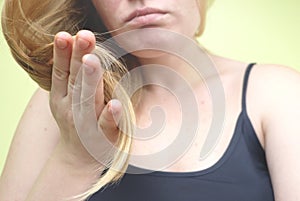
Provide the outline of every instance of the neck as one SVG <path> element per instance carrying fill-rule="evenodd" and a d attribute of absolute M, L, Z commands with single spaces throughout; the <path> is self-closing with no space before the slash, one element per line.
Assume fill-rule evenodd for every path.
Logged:
<path fill-rule="evenodd" d="M 181 58 L 180 56 L 164 53 L 159 54 L 159 56 L 151 58 L 140 58 L 139 61 L 142 67 L 140 72 L 144 84 L 147 84 L 147 90 L 151 91 L 156 90 L 162 90 L 162 88 L 168 88 L 172 89 L 185 90 L 183 84 L 182 86 L 182 81 L 192 87 L 201 85 L 205 84 L 206 80 L 210 77 L 215 76 L 217 72 L 217 69 L 212 69 L 212 67 L 207 65 L 207 62 L 203 61 L 203 64 L 201 61 L 201 55 L 199 59 L 197 52 L 193 52 L 193 55 L 189 55 L 189 58 Z M 207 57 L 202 60 L 209 60 L 206 58 L 210 57 L 206 52 L 205 55 Z M 197 62 L 191 62 L 191 57 L 194 61 L 196 57 Z M 158 87 L 163 86 L 165 87 Z"/>

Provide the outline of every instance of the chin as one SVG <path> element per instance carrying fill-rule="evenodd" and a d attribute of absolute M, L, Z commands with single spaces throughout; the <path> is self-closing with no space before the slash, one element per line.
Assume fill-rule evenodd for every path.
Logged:
<path fill-rule="evenodd" d="M 163 50 L 170 46 L 175 44 L 178 38 L 178 34 L 174 34 L 175 32 L 167 29 L 157 28 L 152 28 L 154 27 L 148 28 L 144 28 L 136 29 L 116 35 L 114 38 L 122 48 L 126 50 L 129 53 L 141 58 L 149 58 L 158 57 L 164 54 Z"/>

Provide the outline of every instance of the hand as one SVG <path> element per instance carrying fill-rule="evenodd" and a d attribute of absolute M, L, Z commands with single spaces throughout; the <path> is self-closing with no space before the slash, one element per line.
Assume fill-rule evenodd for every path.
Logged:
<path fill-rule="evenodd" d="M 82 30 L 78 32 L 74 39 L 71 35 L 65 32 L 60 32 L 55 36 L 53 65 L 52 80 L 52 84 L 50 94 L 50 106 L 54 117 L 60 129 L 61 135 L 60 143 L 68 153 L 73 158 L 84 163 L 94 163 L 96 158 L 98 163 L 100 159 L 90 155 L 90 151 L 99 153 L 99 157 L 104 157 L 105 151 L 111 146 L 106 139 L 100 137 L 103 130 L 107 139 L 113 144 L 116 142 L 118 135 L 118 124 L 115 120 L 121 115 L 121 103 L 116 100 L 110 100 L 106 106 L 104 102 L 103 83 L 101 66 L 99 58 L 90 53 L 94 50 L 96 41 L 92 32 Z M 86 150 L 87 145 L 92 150 Z"/>

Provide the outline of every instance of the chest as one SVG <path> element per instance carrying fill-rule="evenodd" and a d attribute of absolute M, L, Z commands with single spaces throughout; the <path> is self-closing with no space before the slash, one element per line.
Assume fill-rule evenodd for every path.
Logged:
<path fill-rule="evenodd" d="M 206 96 L 196 97 L 198 101 L 194 102 L 187 99 L 181 106 L 176 99 L 167 102 L 161 101 L 157 102 L 150 107 L 137 117 L 138 127 L 133 140 L 129 163 L 135 166 L 153 170 L 161 170 L 175 172 L 182 172 L 195 171 L 205 169 L 216 163 L 222 156 L 226 150 L 232 138 L 240 111 L 240 108 L 235 106 L 239 104 L 225 104 L 232 101 L 235 98 L 224 103 L 224 114 L 217 113 L 208 94 Z M 203 150 L 207 153 L 205 158 L 200 158 L 200 155 Z"/>

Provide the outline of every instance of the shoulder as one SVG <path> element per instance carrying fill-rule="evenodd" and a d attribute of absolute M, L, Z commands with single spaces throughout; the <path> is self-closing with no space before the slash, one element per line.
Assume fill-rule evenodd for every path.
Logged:
<path fill-rule="evenodd" d="M 35 92 L 32 96 L 25 109 L 21 119 L 19 123 L 18 129 L 22 129 L 35 130 L 40 132 L 44 130 L 50 130 L 54 132 L 57 132 L 57 127 L 54 118 L 53 118 L 49 104 L 49 92 L 40 88 L 35 91 Z"/>
<path fill-rule="evenodd" d="M 40 88 L 38 88 L 34 93 L 31 98 L 25 110 L 25 114 L 28 113 L 40 113 L 38 114 L 45 113 L 49 113 L 50 115 L 49 98 L 49 92 L 44 90 Z"/>
<path fill-rule="evenodd" d="M 268 120 L 270 115 L 278 112 L 282 112 L 295 109 L 295 107 L 300 107 L 300 75 L 299 71 L 291 67 L 284 66 L 280 65 L 266 64 L 261 65 L 256 65 L 252 73 L 251 85 L 252 95 L 257 99 L 256 103 L 258 107 L 259 106 L 265 121 Z"/>
<path fill-rule="evenodd" d="M 252 87 L 250 87 L 251 95 L 251 102 L 256 104 L 252 107 L 256 109 L 257 113 L 261 121 L 264 135 L 266 156 L 271 177 L 275 192 L 275 198 L 279 200 L 295 200 L 295 198 L 300 196 L 300 192 L 296 190 L 300 184 L 300 177 L 299 173 L 300 165 L 299 159 L 300 151 L 300 126 L 299 122 L 300 116 L 300 73 L 296 70 L 290 67 L 275 65 L 258 65 L 253 69 L 252 80 Z"/>
<path fill-rule="evenodd" d="M 9 150 L 0 180 L 0 200 L 25 200 L 20 198 L 26 197 L 31 188 L 44 166 L 50 155 L 53 151 L 59 140 L 60 136 L 59 130 L 51 114 L 48 101 L 48 92 L 41 89 L 38 89 L 33 95 L 26 108 L 16 130 L 12 141 Z M 19 179 L 19 177 L 14 175 L 22 175 L 22 179 Z"/>
<path fill-rule="evenodd" d="M 41 88 L 38 88 L 33 95 L 31 100 L 37 101 L 43 103 L 44 101 L 48 101 L 47 102 L 48 105 L 49 97 L 49 92 Z"/>
<path fill-rule="evenodd" d="M 250 73 L 247 90 L 246 103 L 247 111 L 255 130 L 262 145 L 266 151 L 268 142 L 273 142 L 269 139 L 275 139 L 274 136 L 281 137 L 287 137 L 287 131 L 292 128 L 290 124 L 297 125 L 297 119 L 300 119 L 300 110 L 296 110 L 300 107 L 300 74 L 297 70 L 290 67 L 280 65 L 268 64 L 258 64 L 253 67 Z"/>
<path fill-rule="evenodd" d="M 253 70 L 255 75 L 256 82 L 260 83 L 258 84 L 264 84 L 261 86 L 268 86 L 279 87 L 279 89 L 283 88 L 288 86 L 293 87 L 294 84 L 299 84 L 300 80 L 300 75 L 299 71 L 291 67 L 281 65 L 269 64 L 257 64 Z"/>
<path fill-rule="evenodd" d="M 268 168 L 272 183 L 276 200 L 286 200 L 293 201 L 300 197 L 300 192 L 298 189 L 300 185 L 300 163 L 299 159 L 300 153 L 300 125 L 299 121 L 300 117 L 300 73 L 295 68 L 280 65 L 266 64 L 256 64 L 251 71 L 247 86 L 246 101 L 247 112 L 257 136 L 265 151 Z M 233 77 L 234 83 L 241 83 L 247 64 L 233 61 L 229 61 L 223 65 L 223 69 L 231 69 L 230 73 Z M 241 85 L 235 84 L 230 91 L 232 93 L 239 91 Z"/>
<path fill-rule="evenodd" d="M 269 128 L 268 127 L 273 124 L 278 121 L 283 118 L 288 119 L 294 118 L 293 113 L 295 116 L 295 110 L 300 107 L 300 74 L 297 70 L 290 67 L 280 65 L 266 64 L 261 65 L 257 65 L 252 69 L 249 87 L 249 97 L 251 100 L 249 101 L 255 109 L 259 115 L 265 131 Z M 299 114 L 300 116 L 300 109 Z"/>

